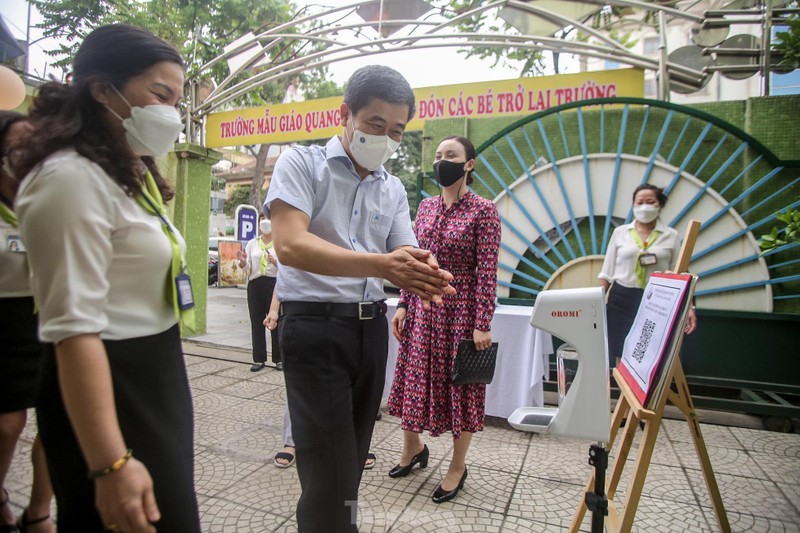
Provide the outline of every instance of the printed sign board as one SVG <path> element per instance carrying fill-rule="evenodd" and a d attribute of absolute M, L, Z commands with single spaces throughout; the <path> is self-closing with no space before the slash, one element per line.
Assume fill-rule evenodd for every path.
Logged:
<path fill-rule="evenodd" d="M 646 287 L 636 316 L 624 344 L 619 370 L 630 386 L 639 401 L 645 406 L 657 387 L 661 370 L 673 355 L 676 327 L 682 323 L 681 318 L 688 304 L 687 299 L 692 279 L 691 274 L 667 274 L 658 272 L 652 274 Z"/>
<path fill-rule="evenodd" d="M 642 69 L 621 69 L 546 76 L 528 77 L 506 80 L 428 87 L 415 89 L 417 113 L 407 126 L 406 131 L 422 130 L 426 120 L 463 117 L 476 118 L 507 116 L 523 116 L 575 101 L 609 97 L 642 97 L 644 93 L 644 75 Z M 206 146 L 212 148 L 270 143 L 288 143 L 305 140 L 327 139 L 341 132 L 340 114 L 341 96 L 321 99 L 235 110 L 209 114 L 206 121 Z"/>

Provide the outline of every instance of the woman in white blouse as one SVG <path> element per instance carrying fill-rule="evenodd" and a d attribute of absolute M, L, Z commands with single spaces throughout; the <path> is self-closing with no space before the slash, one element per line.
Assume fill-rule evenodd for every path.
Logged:
<path fill-rule="evenodd" d="M 31 450 L 31 460 L 33 469 L 30 502 L 15 524 L 14 518 L 5 484 L 7 474 L 20 436 L 26 424 L 28 409 L 35 406 L 43 348 L 37 337 L 37 322 L 31 289 L 25 249 L 19 235 L 18 221 L 13 206 L 19 184 L 14 167 L 26 144 L 32 127 L 26 117 L 12 111 L 0 111 L 0 152 L 4 160 L 0 172 L 0 307 L 3 311 L 3 318 L 0 322 L 0 532 L 15 531 L 17 527 L 31 533 L 42 533 L 56 531 L 50 516 L 52 494 L 45 456 L 40 437 L 36 435 Z"/>
<path fill-rule="evenodd" d="M 601 272 L 598 276 L 600 283 L 607 291 L 607 323 L 609 358 L 610 367 L 614 367 L 621 357 L 625 339 L 632 325 L 650 274 L 657 271 L 668 271 L 673 268 L 680 250 L 680 241 L 676 230 L 665 225 L 659 218 L 660 211 L 666 204 L 667 198 L 662 189 L 650 184 L 642 184 L 635 189 L 633 195 L 633 206 L 634 222 L 616 227 L 609 242 Z M 685 331 L 688 335 L 696 329 L 696 317 L 693 306 L 689 314 Z"/>
<path fill-rule="evenodd" d="M 102 26 L 87 36 L 74 59 L 72 84 L 49 83 L 40 87 L 30 115 L 36 130 L 21 168 L 26 174 L 15 203 L 32 273 L 32 288 L 40 313 L 40 338 L 47 344 L 37 414 L 57 501 L 59 531 L 200 532 L 193 473 L 193 418 L 190 391 L 181 347 L 179 319 L 190 317 L 192 301 L 187 296 L 183 239 L 166 215 L 164 203 L 175 195 L 160 175 L 152 158 L 168 152 L 182 128 L 178 106 L 184 90 L 183 60 L 173 47 L 142 29 L 125 25 Z"/>
<path fill-rule="evenodd" d="M 243 251 L 238 252 L 237 257 L 240 268 L 244 268 L 248 276 L 247 297 L 251 326 L 252 354 L 254 363 L 251 368 L 251 372 L 256 372 L 264 368 L 267 359 L 266 338 L 266 329 L 264 322 L 268 314 L 275 290 L 279 264 L 272 240 L 271 222 L 262 212 L 259 217 L 259 227 L 261 235 L 249 241 Z M 272 360 L 278 370 L 282 370 L 282 361 L 277 332 L 271 335 Z"/>

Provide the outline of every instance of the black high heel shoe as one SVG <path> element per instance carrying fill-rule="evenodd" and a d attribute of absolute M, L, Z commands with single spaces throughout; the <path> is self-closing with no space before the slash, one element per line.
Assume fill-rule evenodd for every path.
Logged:
<path fill-rule="evenodd" d="M 467 470 L 465 466 L 465 470 L 463 474 L 459 483 L 456 488 L 450 491 L 444 491 L 442 488 L 441 483 L 434 492 L 432 496 L 432 501 L 437 504 L 443 503 L 451 500 L 455 498 L 458 493 L 463 486 L 467 477 Z"/>
<path fill-rule="evenodd" d="M 410 464 L 406 466 L 397 465 L 390 470 L 388 474 L 390 478 L 395 478 L 404 477 L 408 475 L 416 464 L 419 464 L 421 469 L 427 467 L 429 458 L 429 450 L 426 444 L 424 445 L 423 450 L 419 453 L 412 457 Z"/>

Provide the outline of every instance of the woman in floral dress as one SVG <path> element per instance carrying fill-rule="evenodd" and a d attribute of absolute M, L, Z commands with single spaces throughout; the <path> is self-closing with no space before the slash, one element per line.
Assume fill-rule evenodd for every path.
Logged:
<path fill-rule="evenodd" d="M 468 475 L 465 460 L 473 433 L 484 428 L 485 384 L 451 385 L 451 373 L 458 344 L 461 339 L 472 339 L 479 350 L 491 346 L 490 328 L 494 310 L 499 243 L 501 235 L 500 220 L 494 203 L 468 190 L 476 154 L 473 144 L 465 137 L 447 137 L 440 142 L 435 155 L 434 174 L 443 188 L 442 195 L 422 200 L 415 221 L 415 230 L 420 248 L 432 250 L 442 268 L 452 273 L 455 279 L 450 283 L 458 292 L 454 295 L 444 295 L 442 304 L 425 309 L 417 296 L 402 290 L 397 311 L 392 320 L 393 333 L 400 343 L 394 380 L 388 406 L 389 415 L 401 417 L 404 434 L 403 450 L 399 464 L 388 473 L 392 477 L 405 477 L 416 464 L 427 467 L 429 451 L 419 436 L 425 429 L 434 437 L 451 430 L 454 441 L 454 451 L 447 474 L 431 498 L 436 504 L 454 499 Z"/>

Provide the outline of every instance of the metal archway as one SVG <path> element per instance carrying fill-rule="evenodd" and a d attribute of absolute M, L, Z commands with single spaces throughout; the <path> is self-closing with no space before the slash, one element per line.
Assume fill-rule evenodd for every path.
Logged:
<path fill-rule="evenodd" d="M 690 267 L 700 278 L 696 294 L 699 308 L 770 312 L 800 296 L 800 244 L 790 244 L 761 255 L 756 239 L 775 225 L 774 213 L 800 206 L 800 161 L 782 161 L 757 141 L 730 124 L 695 109 L 659 101 L 631 98 L 610 98 L 571 103 L 526 117 L 495 135 L 479 148 L 473 190 L 495 202 L 501 215 L 503 236 L 498 274 L 498 296 L 530 298 L 554 284 L 559 277 L 583 264 L 589 268 L 579 275 L 585 285 L 596 283 L 597 261 L 603 255 L 614 226 L 631 220 L 631 192 L 639 183 L 652 183 L 664 188 L 670 197 L 661 218 L 682 234 L 689 219 L 699 219 L 703 224 Z"/>
<path fill-rule="evenodd" d="M 255 35 L 250 34 L 237 40 L 227 51 L 202 67 L 192 83 L 198 84 L 204 73 L 216 64 L 226 61 L 233 66 L 228 76 L 217 85 L 203 101 L 189 101 L 189 135 L 193 138 L 191 128 L 208 113 L 222 109 L 257 86 L 295 76 L 305 70 L 359 57 L 384 54 L 411 49 L 453 47 L 465 49 L 471 47 L 506 48 L 510 46 L 535 51 L 550 51 L 612 60 L 630 66 L 659 72 L 659 96 L 668 100 L 668 83 L 698 89 L 712 74 L 712 69 L 691 67 L 667 60 L 665 28 L 668 21 L 678 19 L 691 21 L 699 27 L 725 20 L 726 13 L 708 13 L 705 8 L 727 5 L 728 0 L 678 0 L 668 3 L 656 1 L 624 0 L 603 1 L 599 0 L 489 0 L 461 13 L 448 12 L 445 0 L 360 0 L 338 8 L 308 3 L 297 12 L 291 21 Z M 622 20 L 644 13 L 654 14 L 661 26 L 661 53 L 656 57 L 637 54 L 586 22 L 593 16 L 608 10 L 613 6 L 626 10 Z M 508 25 L 499 24 L 496 30 L 485 24 L 480 32 L 466 33 L 459 31 L 459 25 L 475 17 L 501 18 L 518 29 L 507 31 Z M 278 51 L 293 43 L 312 49 L 306 55 L 283 61 Z M 739 0 L 746 10 L 758 14 L 762 12 L 762 2 L 771 7 L 773 0 Z M 576 29 L 589 38 L 584 40 L 557 38 L 556 33 L 565 29 Z M 769 70 L 769 55 L 761 52 L 766 58 L 761 72 Z M 766 29 L 773 19 L 771 15 L 762 17 Z M 785 10 L 776 10 L 775 18 L 786 17 Z M 524 25 L 515 22 L 523 19 L 530 21 Z"/>

